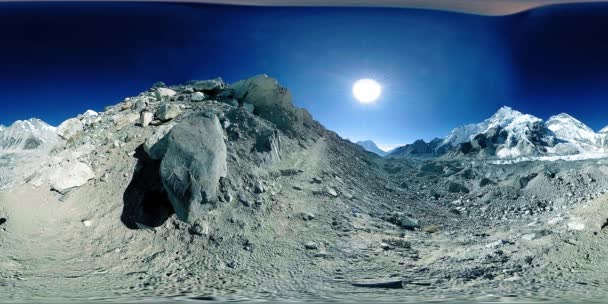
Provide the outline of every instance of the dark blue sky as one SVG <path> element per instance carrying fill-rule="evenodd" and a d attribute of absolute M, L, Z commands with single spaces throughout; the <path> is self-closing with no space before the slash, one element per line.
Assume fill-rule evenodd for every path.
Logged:
<path fill-rule="evenodd" d="M 586 5 L 549 7 L 506 17 L 489 17 L 419 10 L 346 8 L 263 8 L 147 3 L 51 3 L 17 4 L 0 4 L 0 124 L 8 124 L 17 119 L 38 117 L 54 125 L 89 108 L 99 110 L 146 89 L 159 79 L 169 84 L 220 76 L 230 83 L 262 72 L 274 77 L 292 91 L 295 103 L 310 110 L 314 117 L 343 136 L 356 140 L 370 138 L 382 144 L 398 144 L 445 135 L 457 125 L 483 120 L 504 104 L 543 118 L 562 112 L 568 112 L 597 130 L 608 123 L 608 5 Z M 384 87 L 383 95 L 375 105 L 361 105 L 351 97 L 351 85 L 359 78 L 376 78 Z"/>

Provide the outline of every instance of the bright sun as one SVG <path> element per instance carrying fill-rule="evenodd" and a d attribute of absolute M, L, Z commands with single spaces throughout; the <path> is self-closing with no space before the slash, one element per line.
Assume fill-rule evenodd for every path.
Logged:
<path fill-rule="evenodd" d="M 354 83 L 352 90 L 354 96 L 359 102 L 364 103 L 371 103 L 377 100 L 381 93 L 382 89 L 379 83 L 372 79 L 360 79 Z"/>

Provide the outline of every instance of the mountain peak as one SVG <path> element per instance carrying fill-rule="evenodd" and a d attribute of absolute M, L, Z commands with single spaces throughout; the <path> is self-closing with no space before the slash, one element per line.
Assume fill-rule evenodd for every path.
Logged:
<path fill-rule="evenodd" d="M 503 126 L 510 123 L 512 121 L 519 117 L 523 116 L 524 114 L 508 106 L 503 106 L 491 117 L 486 121 L 489 121 L 491 125 L 492 123 L 501 125 Z"/>
<path fill-rule="evenodd" d="M 371 144 L 376 145 L 374 141 L 370 140 L 364 140 L 360 141 L 357 141 L 356 144 L 361 144 L 359 145 L 366 144 Z"/>
<path fill-rule="evenodd" d="M 554 124 L 574 124 L 580 127 L 582 127 L 589 130 L 589 131 L 593 131 L 592 130 L 579 120 L 572 116 L 566 113 L 560 113 L 560 114 L 552 116 L 547 120 L 547 124 L 549 125 Z"/>
<path fill-rule="evenodd" d="M 517 113 L 522 114 L 518 111 L 517 111 L 510 107 L 505 105 L 498 109 L 495 115 L 507 115 L 515 113 Z"/>
<path fill-rule="evenodd" d="M 356 144 L 362 147 L 367 151 L 374 153 L 380 156 L 384 156 L 388 154 L 387 152 L 380 149 L 376 144 L 376 143 L 371 140 L 365 140 L 361 141 L 357 141 Z"/>
<path fill-rule="evenodd" d="M 574 145 L 578 151 L 582 152 L 590 150 L 595 150 L 594 147 L 597 141 L 597 135 L 592 129 L 577 119 L 570 115 L 565 113 L 562 113 L 551 117 L 547 120 L 546 125 L 550 130 L 554 132 L 557 137 Z"/>
<path fill-rule="evenodd" d="M 553 116 L 551 117 L 558 118 L 571 119 L 575 119 L 574 117 L 566 113 L 562 113 L 564 112 L 561 113 Z"/>

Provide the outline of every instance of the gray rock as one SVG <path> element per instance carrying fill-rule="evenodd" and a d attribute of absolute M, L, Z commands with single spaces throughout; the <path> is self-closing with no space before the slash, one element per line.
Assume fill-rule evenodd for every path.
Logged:
<path fill-rule="evenodd" d="M 315 252 L 314 257 L 322 258 L 325 258 L 329 256 L 329 254 L 328 253 L 324 251 L 321 251 L 316 253 Z"/>
<path fill-rule="evenodd" d="M 155 116 L 157 118 L 162 121 L 168 121 L 178 116 L 181 112 L 181 111 L 180 107 L 174 104 L 165 103 L 156 111 Z"/>
<path fill-rule="evenodd" d="M 157 88 L 155 91 L 155 95 L 158 100 L 161 101 L 165 101 L 174 96 L 177 94 L 174 90 L 166 88 Z"/>
<path fill-rule="evenodd" d="M 306 243 L 305 242 L 304 247 L 309 250 L 313 250 L 318 249 L 318 244 L 317 244 L 314 242 L 311 241 Z"/>
<path fill-rule="evenodd" d="M 240 100 L 243 104 L 249 103 L 253 105 L 257 115 L 274 123 L 280 130 L 293 131 L 296 126 L 302 122 L 301 120 L 303 113 L 298 111 L 299 109 L 293 106 L 291 93 L 285 88 L 279 85 L 276 80 L 265 75 L 258 75 L 251 78 L 234 83 L 230 88 L 235 92 L 235 97 Z"/>
<path fill-rule="evenodd" d="M 413 230 L 421 227 L 419 223 L 416 219 L 410 217 L 401 212 L 393 212 L 386 216 L 385 215 L 385 220 L 403 228 L 409 230 Z"/>
<path fill-rule="evenodd" d="M 496 183 L 488 178 L 482 178 L 479 183 L 480 188 L 481 187 L 484 187 L 488 185 L 493 185 Z"/>
<path fill-rule="evenodd" d="M 194 92 L 190 97 L 191 101 L 195 102 L 199 102 L 204 100 L 206 96 L 205 95 L 204 93 L 200 92 Z"/>
<path fill-rule="evenodd" d="M 152 122 L 154 115 L 153 113 L 145 111 L 144 111 L 140 113 L 140 118 L 139 123 L 142 127 L 146 127 Z"/>
<path fill-rule="evenodd" d="M 167 151 L 168 145 L 167 135 L 175 125 L 174 123 L 164 125 L 160 126 L 153 135 L 146 139 L 143 146 L 144 150 L 152 160 L 161 160 Z"/>
<path fill-rule="evenodd" d="M 51 189 L 63 194 L 73 188 L 82 186 L 88 181 L 94 178 L 95 174 L 89 166 L 81 162 L 69 162 L 58 166 L 49 172 L 47 178 L 50 183 Z"/>
<path fill-rule="evenodd" d="M 134 103 L 132 107 L 133 111 L 138 112 L 145 110 L 148 104 L 147 98 L 138 98 Z"/>
<path fill-rule="evenodd" d="M 226 86 L 221 78 L 216 78 L 211 80 L 197 81 L 192 84 L 193 89 L 199 91 L 214 91 L 223 89 Z"/>
<path fill-rule="evenodd" d="M 162 182 L 177 215 L 180 220 L 191 223 L 210 209 L 212 203 L 216 202 L 218 185 L 221 177 L 225 177 L 227 173 L 226 148 L 224 141 L 224 135 L 218 119 L 215 115 L 206 116 L 202 114 L 198 114 L 189 117 L 174 127 L 169 133 L 167 139 L 167 151 L 161 163 L 160 173 Z"/>
<path fill-rule="evenodd" d="M 314 214 L 308 213 L 301 213 L 301 218 L 305 221 L 310 221 L 315 219 L 316 218 Z"/>
<path fill-rule="evenodd" d="M 198 221 L 193 224 L 192 225 L 188 230 L 191 235 L 201 236 L 205 236 L 209 234 L 209 227 L 208 223 L 202 221 Z"/>
<path fill-rule="evenodd" d="M 114 122 L 117 127 L 121 128 L 136 122 L 140 119 L 140 115 L 137 113 L 123 113 L 121 114 L 117 114 L 112 117 L 112 121 Z"/>
<path fill-rule="evenodd" d="M 333 197 L 337 197 L 338 195 L 337 191 L 333 188 L 331 187 L 327 187 L 325 191 L 327 194 Z"/>
<path fill-rule="evenodd" d="M 275 163 L 281 160 L 281 138 L 280 134 L 277 130 L 273 130 L 275 131 L 261 132 L 256 136 L 256 140 L 255 151 L 260 152 L 266 159 L 267 163 Z"/>
<path fill-rule="evenodd" d="M 469 193 L 469 191 L 464 185 L 454 182 L 450 182 L 448 186 L 448 191 L 452 193 Z"/>
<path fill-rule="evenodd" d="M 251 207 L 252 205 L 251 200 L 245 195 L 246 194 L 242 192 L 238 194 L 238 198 L 239 202 L 240 202 L 244 205 L 248 207 Z"/>
<path fill-rule="evenodd" d="M 254 192 L 257 193 L 264 193 L 266 191 L 264 186 L 261 181 L 260 182 L 259 180 L 255 182 L 254 187 Z"/>
<path fill-rule="evenodd" d="M 59 125 L 57 129 L 57 133 L 62 139 L 67 140 L 71 138 L 75 135 L 83 131 L 85 126 L 79 119 L 75 118 L 70 118 Z"/>

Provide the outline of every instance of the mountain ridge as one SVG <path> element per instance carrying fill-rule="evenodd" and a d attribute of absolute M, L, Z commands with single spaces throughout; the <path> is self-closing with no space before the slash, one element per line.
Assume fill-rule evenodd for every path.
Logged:
<path fill-rule="evenodd" d="M 428 143 L 423 140 L 418 140 L 413 143 L 397 148 L 386 156 L 391 157 L 426 156 L 442 157 L 472 156 L 486 158 L 513 159 L 532 156 L 559 156 L 590 153 L 603 153 L 606 149 L 608 127 L 596 132 L 579 120 L 566 113 L 562 113 L 552 116 L 546 121 L 529 114 L 525 114 L 507 106 L 503 106 L 489 118 L 477 123 L 462 125 L 452 130 L 446 137 L 433 140 Z"/>

